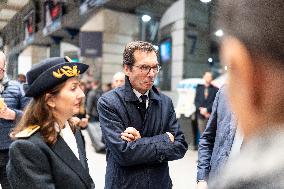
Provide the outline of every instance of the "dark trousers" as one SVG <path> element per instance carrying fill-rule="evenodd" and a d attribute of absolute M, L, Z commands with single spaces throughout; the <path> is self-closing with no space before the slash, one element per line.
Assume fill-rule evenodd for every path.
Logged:
<path fill-rule="evenodd" d="M 6 166 L 8 162 L 9 158 L 8 152 L 10 151 L 8 150 L 0 150 L 0 182 L 2 189 L 11 189 L 10 185 L 7 178 L 6 170 Z"/>
<path fill-rule="evenodd" d="M 203 118 L 198 118 L 197 122 L 198 120 L 198 128 L 200 136 L 200 138 L 203 133 L 206 127 L 208 120 L 209 119 Z"/>

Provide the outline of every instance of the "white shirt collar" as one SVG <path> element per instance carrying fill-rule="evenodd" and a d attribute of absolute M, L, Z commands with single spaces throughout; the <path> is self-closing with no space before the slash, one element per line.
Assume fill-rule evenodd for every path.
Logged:
<path fill-rule="evenodd" d="M 142 94 L 133 88 L 133 91 L 139 100 L 141 103 L 142 101 L 142 99 L 140 97 L 144 94 Z M 143 95 L 146 95 L 147 96 L 146 103 L 146 108 L 148 108 L 149 102 L 149 90 Z"/>
<path fill-rule="evenodd" d="M 140 100 L 140 97 L 144 94 L 142 94 L 133 88 L 133 91 L 135 95 L 136 95 L 139 100 Z M 148 98 L 149 90 L 143 95 L 146 95 Z"/>
<path fill-rule="evenodd" d="M 59 134 L 63 139 L 74 154 L 77 158 L 78 159 L 79 159 L 79 155 L 77 143 L 74 133 L 73 133 L 69 124 L 67 120 L 65 123 L 65 127 L 64 128 L 60 130 L 59 126 L 56 122 L 55 124 L 55 128 L 58 133 L 59 131 Z"/>

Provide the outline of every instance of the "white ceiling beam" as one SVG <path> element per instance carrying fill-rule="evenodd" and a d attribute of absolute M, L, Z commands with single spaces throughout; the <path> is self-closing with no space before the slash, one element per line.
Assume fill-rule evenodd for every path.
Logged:
<path fill-rule="evenodd" d="M 1 18 L 0 16 L 0 22 L 9 22 L 10 19 L 5 18 Z"/>
<path fill-rule="evenodd" d="M 0 6 L 1 8 L 0 9 L 8 9 L 17 11 L 21 10 L 22 6 L 9 5 L 6 3 L 0 2 Z"/>

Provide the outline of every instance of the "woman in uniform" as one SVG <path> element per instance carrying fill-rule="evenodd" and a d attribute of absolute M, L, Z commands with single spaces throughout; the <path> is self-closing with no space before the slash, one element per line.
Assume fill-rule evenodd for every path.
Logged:
<path fill-rule="evenodd" d="M 86 64 L 71 62 L 69 58 L 56 57 L 47 59 L 38 64 L 27 73 L 28 86 L 26 92 L 26 96 L 34 98 L 27 107 L 20 122 L 11 134 L 12 137 L 17 139 L 11 144 L 9 155 L 9 162 L 7 166 L 7 172 L 9 181 L 13 189 L 48 189 L 89 189 L 94 188 L 94 184 L 89 174 L 88 166 L 86 156 L 84 145 L 79 130 L 70 120 L 74 114 L 79 113 L 80 104 L 84 97 L 84 93 L 80 88 L 80 83 L 78 76 L 86 71 L 88 67 Z"/>

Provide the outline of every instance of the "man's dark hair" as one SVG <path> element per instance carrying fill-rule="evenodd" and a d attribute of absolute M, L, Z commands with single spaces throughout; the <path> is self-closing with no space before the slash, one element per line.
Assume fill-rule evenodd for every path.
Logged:
<path fill-rule="evenodd" d="M 249 51 L 252 57 L 256 57 L 269 58 L 276 60 L 283 65 L 284 55 L 284 0 L 218 0 L 218 4 L 216 13 L 217 15 L 217 24 L 221 26 L 224 31 L 225 35 L 233 36 L 237 38 L 244 43 L 246 47 Z"/>
<path fill-rule="evenodd" d="M 18 74 L 18 81 L 21 83 L 25 83 L 26 81 L 26 76 L 23 74 Z"/>
<path fill-rule="evenodd" d="M 133 41 L 135 42 L 131 42 L 126 45 L 123 55 L 123 65 L 126 65 L 133 66 L 135 61 L 134 56 L 134 52 L 137 50 L 145 52 L 152 52 L 154 51 L 158 57 L 157 52 L 153 45 L 150 43 L 142 41 Z"/>

